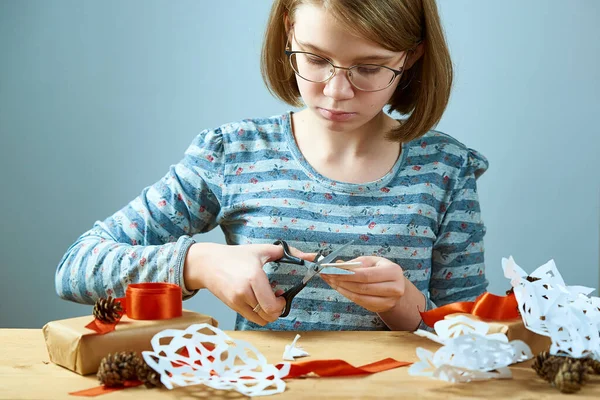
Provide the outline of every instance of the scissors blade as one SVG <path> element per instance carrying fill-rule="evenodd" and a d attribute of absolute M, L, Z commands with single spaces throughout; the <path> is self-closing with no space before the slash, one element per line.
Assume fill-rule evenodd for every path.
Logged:
<path fill-rule="evenodd" d="M 354 240 L 351 240 L 351 241 L 347 243 L 333 251 L 328 255 L 321 260 L 317 261 L 317 265 L 318 263 L 321 267 L 322 264 L 327 264 L 331 262 L 344 250 L 354 242 Z"/>
<path fill-rule="evenodd" d="M 321 264 L 327 264 L 334 260 L 339 254 L 354 242 L 352 239 L 351 241 L 338 248 L 322 259 L 316 262 L 306 262 L 306 264 L 310 269 L 305 276 L 303 280 L 303 284 L 305 284 L 316 275 L 320 273 L 326 266 Z"/>

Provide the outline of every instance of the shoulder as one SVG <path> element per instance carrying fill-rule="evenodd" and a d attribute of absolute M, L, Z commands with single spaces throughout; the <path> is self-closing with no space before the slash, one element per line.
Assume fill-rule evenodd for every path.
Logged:
<path fill-rule="evenodd" d="M 267 142 L 280 140 L 281 137 L 288 124 L 289 114 L 280 114 L 267 117 L 257 118 L 249 118 L 223 124 L 215 127 L 202 130 L 194 139 L 192 144 L 188 150 L 188 153 L 198 151 L 202 152 L 209 151 L 212 153 L 224 153 L 235 151 L 239 148 L 246 150 L 251 147 L 253 142 Z"/>
<path fill-rule="evenodd" d="M 227 143 L 243 140 L 252 140 L 258 138 L 264 138 L 269 134 L 276 134 L 282 132 L 287 124 L 288 114 L 281 114 L 262 118 L 249 118 L 223 124 L 213 129 L 202 131 L 205 134 L 211 133 L 218 136 Z"/>
<path fill-rule="evenodd" d="M 418 158 L 421 162 L 426 160 L 440 166 L 440 168 L 449 170 L 449 173 L 463 176 L 473 174 L 477 178 L 483 174 L 489 167 L 489 163 L 486 157 L 478 151 L 469 147 L 449 134 L 435 130 L 431 130 L 421 137 L 413 140 L 405 144 L 404 148 L 407 153 L 407 162 L 412 158 Z"/>

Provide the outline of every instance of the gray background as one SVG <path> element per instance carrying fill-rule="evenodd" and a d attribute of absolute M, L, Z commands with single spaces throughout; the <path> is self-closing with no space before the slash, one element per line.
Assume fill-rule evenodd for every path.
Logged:
<path fill-rule="evenodd" d="M 176 163 L 199 130 L 243 118 L 275 115 L 291 108 L 271 98 L 259 77 L 259 52 L 270 1 L 66 1 L 0 0 L 0 166 L 3 176 L 0 186 L 0 327 L 40 327 L 49 320 L 89 314 L 92 308 L 59 299 L 54 290 L 54 272 L 59 259 L 78 235 L 123 206 L 165 173 L 169 165 Z M 486 259 L 491 291 L 501 295 L 509 286 L 501 271 L 501 259 L 512 254 L 525 270 L 531 270 L 554 258 L 567 283 L 598 287 L 599 273 L 600 177 L 597 163 L 600 141 L 597 119 L 600 108 L 600 0 L 438 0 L 456 68 L 456 84 L 448 110 L 438 127 L 489 157 L 491 168 L 480 180 L 482 211 L 488 228 Z M 225 330 L 233 328 L 234 313 L 205 291 L 183 305 L 215 316 Z M 221 231 L 213 231 L 199 239 L 223 242 Z"/>

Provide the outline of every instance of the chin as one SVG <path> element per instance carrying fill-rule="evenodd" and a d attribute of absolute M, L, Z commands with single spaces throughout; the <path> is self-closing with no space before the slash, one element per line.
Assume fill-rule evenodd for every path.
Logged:
<path fill-rule="evenodd" d="M 344 132 L 353 130 L 362 125 L 362 124 L 351 123 L 347 122 L 341 122 L 331 121 L 324 119 L 322 119 L 325 128 L 330 131 L 337 132 Z"/>

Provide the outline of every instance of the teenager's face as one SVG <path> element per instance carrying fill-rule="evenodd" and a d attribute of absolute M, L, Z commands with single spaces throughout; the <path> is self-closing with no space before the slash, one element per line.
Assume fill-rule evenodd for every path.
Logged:
<path fill-rule="evenodd" d="M 343 29 L 335 19 L 320 6 L 306 4 L 299 7 L 295 13 L 295 19 L 290 38 L 292 51 L 305 51 L 325 57 L 337 66 L 350 67 L 359 64 L 380 64 L 398 70 L 402 68 L 407 52 L 393 52 L 365 39 L 355 36 Z M 388 88 L 374 92 L 365 92 L 354 87 L 349 81 L 347 71 L 338 69 L 334 77 L 327 82 L 317 83 L 308 81 L 297 76 L 299 90 L 305 104 L 311 110 L 317 121 L 329 130 L 338 131 L 347 131 L 356 129 L 370 121 L 380 113 L 396 89 L 400 77 L 397 77 Z"/>

